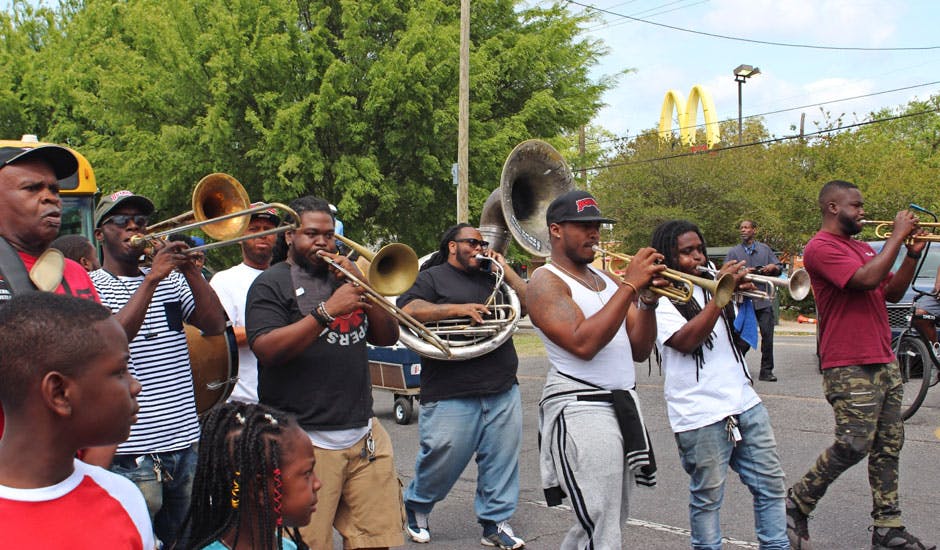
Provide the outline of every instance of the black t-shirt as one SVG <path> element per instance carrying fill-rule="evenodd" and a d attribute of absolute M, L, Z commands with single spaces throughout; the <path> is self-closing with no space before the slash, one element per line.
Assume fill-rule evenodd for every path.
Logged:
<path fill-rule="evenodd" d="M 508 390 L 517 382 L 516 378 L 518 359 L 511 337 L 501 346 L 482 356 L 461 361 L 446 361 L 422 357 L 421 387 L 421 401 L 428 402 L 444 399 L 501 393 Z M 486 272 L 464 272 L 446 263 L 419 272 L 415 285 L 399 297 L 397 304 L 401 307 L 416 299 L 436 304 L 484 303 L 492 292 L 495 279 L 493 275 Z"/>
<path fill-rule="evenodd" d="M 363 427 L 374 414 L 366 343 L 369 320 L 361 309 L 345 316 L 339 317 L 321 334 L 316 342 L 301 353 L 282 364 L 271 365 L 258 362 L 258 394 L 262 403 L 296 415 L 301 426 L 307 430 L 336 430 Z M 248 293 L 246 309 L 246 328 L 249 345 L 259 336 L 298 321 L 321 301 L 326 301 L 340 284 L 331 274 L 324 277 L 311 276 L 284 261 L 271 267 L 256 278 Z"/>

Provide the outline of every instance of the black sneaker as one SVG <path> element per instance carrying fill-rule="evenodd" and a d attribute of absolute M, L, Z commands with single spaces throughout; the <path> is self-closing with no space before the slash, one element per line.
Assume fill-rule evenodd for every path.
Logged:
<path fill-rule="evenodd" d="M 812 546 L 809 540 L 808 527 L 808 515 L 803 513 L 795 501 L 792 496 L 792 489 L 790 489 L 785 500 L 786 505 L 787 535 L 791 546 L 791 550 L 811 550 Z"/>
<path fill-rule="evenodd" d="M 916 537 L 910 533 L 902 526 L 889 528 L 879 527 L 875 527 L 871 528 L 872 534 L 872 550 L 937 550 L 935 545 L 927 546 Z"/>
<path fill-rule="evenodd" d="M 763 372 L 759 374 L 759 380 L 764 381 L 774 382 L 778 381 L 778 378 L 771 372 Z"/>

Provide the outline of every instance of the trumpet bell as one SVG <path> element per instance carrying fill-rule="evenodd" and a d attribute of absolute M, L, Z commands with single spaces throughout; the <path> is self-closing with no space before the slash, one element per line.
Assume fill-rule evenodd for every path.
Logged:
<path fill-rule="evenodd" d="M 192 196 L 193 216 L 196 223 L 221 217 L 249 209 L 251 204 L 247 193 L 243 186 L 232 176 L 222 173 L 212 173 L 202 178 L 197 184 Z M 246 230 L 250 220 L 250 216 L 237 216 L 206 224 L 199 228 L 214 240 L 225 241 L 241 236 Z"/>
<path fill-rule="evenodd" d="M 804 269 L 797 269 L 789 276 L 787 287 L 792 299 L 796 301 L 800 301 L 808 297 L 811 290 L 811 283 L 809 273 Z"/>

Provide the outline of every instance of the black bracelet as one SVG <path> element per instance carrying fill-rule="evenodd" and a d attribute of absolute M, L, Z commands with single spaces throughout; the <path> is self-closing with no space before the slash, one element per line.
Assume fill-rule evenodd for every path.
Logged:
<path fill-rule="evenodd" d="M 326 327 L 330 326 L 330 322 L 319 313 L 318 309 L 315 309 L 310 312 L 310 316 L 314 318 L 321 326 Z"/>
<path fill-rule="evenodd" d="M 922 256 L 922 252 L 914 253 L 912 253 L 909 249 L 906 253 L 907 257 L 915 260 L 919 260 Z"/>

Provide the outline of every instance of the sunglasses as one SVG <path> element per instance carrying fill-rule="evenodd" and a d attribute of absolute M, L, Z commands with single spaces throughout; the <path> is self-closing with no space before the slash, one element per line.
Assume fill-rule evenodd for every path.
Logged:
<path fill-rule="evenodd" d="M 465 243 L 469 244 L 472 248 L 476 248 L 478 246 L 482 248 L 487 248 L 490 244 L 488 241 L 475 239 L 476 238 L 464 238 L 460 239 L 454 239 L 454 242 Z"/>
<path fill-rule="evenodd" d="M 125 228 L 129 222 L 133 221 L 138 227 L 146 227 L 150 218 L 145 215 L 113 215 L 106 219 L 101 224 L 102 226 L 108 223 L 112 223 L 119 227 Z"/>

